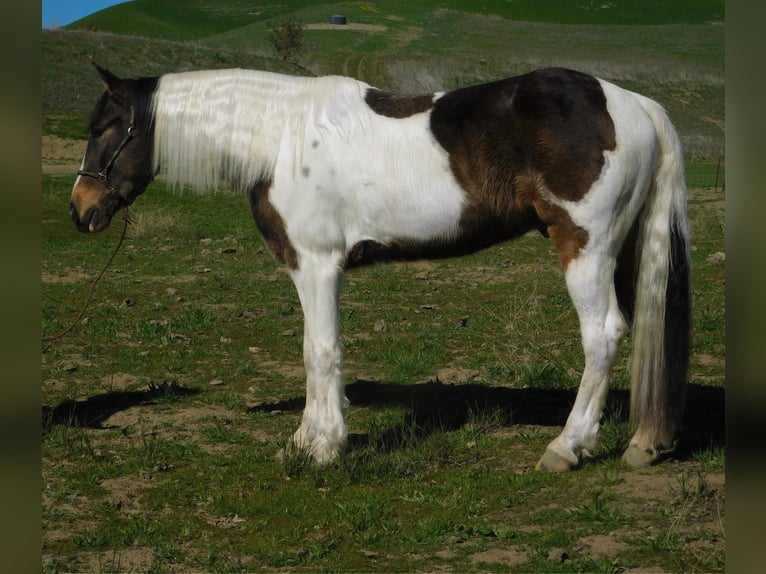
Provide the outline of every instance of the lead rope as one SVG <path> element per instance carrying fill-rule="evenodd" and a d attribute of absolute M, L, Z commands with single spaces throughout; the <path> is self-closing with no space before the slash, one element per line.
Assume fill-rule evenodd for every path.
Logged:
<path fill-rule="evenodd" d="M 115 248 L 104 267 L 93 282 L 86 300 L 82 308 L 70 325 L 60 332 L 54 335 L 41 338 L 43 342 L 50 342 L 61 338 L 70 332 L 77 324 L 81 319 L 91 301 L 96 286 L 104 274 L 111 264 L 120 248 L 126 235 L 127 229 L 130 222 L 127 206 L 123 207 L 123 216 L 124 224 L 120 238 Z"/>

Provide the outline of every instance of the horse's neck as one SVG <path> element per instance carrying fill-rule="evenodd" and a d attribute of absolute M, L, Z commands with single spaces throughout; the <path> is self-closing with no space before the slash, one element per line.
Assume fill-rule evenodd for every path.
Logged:
<path fill-rule="evenodd" d="M 274 167 L 286 125 L 298 122 L 305 116 L 301 95 L 310 90 L 308 79 L 239 70 L 224 70 L 165 75 L 161 79 L 154 99 L 155 151 L 155 165 L 165 171 L 171 185 L 187 185 L 200 189 L 210 189 L 225 185 L 247 186 L 270 175 Z"/>

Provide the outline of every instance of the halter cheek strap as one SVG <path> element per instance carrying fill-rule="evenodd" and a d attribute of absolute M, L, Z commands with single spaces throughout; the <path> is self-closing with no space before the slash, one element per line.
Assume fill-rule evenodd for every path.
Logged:
<path fill-rule="evenodd" d="M 128 205 L 128 201 L 124 197 L 109 180 L 108 177 L 114 163 L 127 144 L 138 132 L 135 123 L 135 109 L 131 105 L 131 114 L 130 123 L 126 135 L 120 143 L 104 167 L 98 172 L 94 172 L 86 170 L 78 170 L 77 174 L 83 176 L 91 177 L 97 180 L 106 188 L 107 192 L 115 198 L 124 207 Z"/>

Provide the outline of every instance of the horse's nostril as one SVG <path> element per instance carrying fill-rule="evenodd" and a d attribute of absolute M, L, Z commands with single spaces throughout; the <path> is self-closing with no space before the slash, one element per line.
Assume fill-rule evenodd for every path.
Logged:
<path fill-rule="evenodd" d="M 76 209 L 72 203 L 70 203 L 70 216 L 74 224 L 79 227 L 80 223 L 79 215 L 78 214 Z"/>

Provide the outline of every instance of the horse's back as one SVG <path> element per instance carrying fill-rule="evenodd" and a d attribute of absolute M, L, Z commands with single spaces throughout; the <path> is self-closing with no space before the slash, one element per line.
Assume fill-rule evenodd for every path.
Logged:
<path fill-rule="evenodd" d="M 556 226 L 585 226 L 592 220 L 587 211 L 595 202 L 602 208 L 643 199 L 627 197 L 641 187 L 620 185 L 625 180 L 649 179 L 637 172 L 638 166 L 651 165 L 657 146 L 653 125 L 638 96 L 585 73 L 552 67 L 515 77 L 433 95 L 430 101 L 424 96 L 412 99 L 389 97 L 356 80 L 333 78 L 322 80 L 325 105 L 292 136 L 301 140 L 284 144 L 287 150 L 300 149 L 276 169 L 272 199 L 285 218 L 293 241 L 309 243 L 322 236 L 324 244 L 353 255 L 396 256 L 427 256 L 472 251 L 535 229 L 547 234 Z M 648 156 L 634 162 L 636 153 Z M 576 250 L 585 244 L 578 239 Z"/>

